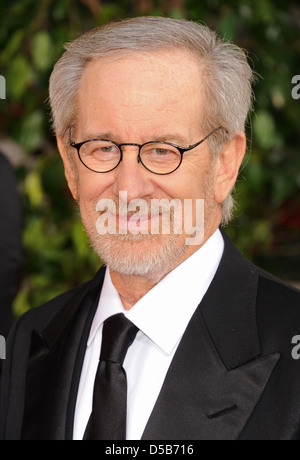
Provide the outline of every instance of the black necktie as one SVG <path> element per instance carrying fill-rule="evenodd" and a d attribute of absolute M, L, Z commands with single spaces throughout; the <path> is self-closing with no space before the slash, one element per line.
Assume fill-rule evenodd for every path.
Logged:
<path fill-rule="evenodd" d="M 92 413 L 85 433 L 84 440 L 126 440 L 127 395 L 127 380 L 126 373 L 123 367 L 123 363 L 129 347 L 133 342 L 139 329 L 133 324 L 122 314 L 117 314 L 107 319 L 104 323 L 100 359 L 94 386 L 93 405 Z"/>

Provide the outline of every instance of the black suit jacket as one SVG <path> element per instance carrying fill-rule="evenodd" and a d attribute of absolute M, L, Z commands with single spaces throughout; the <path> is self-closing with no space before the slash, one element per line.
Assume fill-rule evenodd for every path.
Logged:
<path fill-rule="evenodd" d="M 190 322 L 179 346 L 143 435 L 145 440 L 210 440 L 259 439 L 277 440 L 300 439 L 300 361 L 292 359 L 292 338 L 300 333 L 300 293 L 258 269 L 242 256 L 225 235 L 225 249 L 219 268 L 209 289 Z M 29 312 L 18 321 L 10 336 L 2 384 L 1 405 L 1 436 L 5 439 L 26 439 L 41 440 L 72 439 L 73 422 L 77 392 L 87 339 L 101 289 L 105 270 L 103 267 L 91 282 L 60 296 L 41 308 Z"/>
<path fill-rule="evenodd" d="M 22 272 L 23 262 L 22 237 L 22 218 L 21 201 L 17 191 L 17 185 L 13 170 L 8 160 L 0 152 L 0 334 L 6 337 L 13 322 L 12 305 L 15 296 L 19 286 Z"/>

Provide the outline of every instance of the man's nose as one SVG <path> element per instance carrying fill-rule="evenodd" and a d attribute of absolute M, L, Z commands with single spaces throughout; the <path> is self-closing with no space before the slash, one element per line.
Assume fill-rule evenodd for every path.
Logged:
<path fill-rule="evenodd" d="M 117 195 L 123 191 L 127 192 L 127 199 L 128 203 L 132 200 L 152 196 L 154 191 L 154 185 L 151 179 L 153 175 L 151 172 L 147 171 L 138 159 L 139 149 L 135 146 L 123 146 L 123 159 L 115 171 L 114 193 Z"/>

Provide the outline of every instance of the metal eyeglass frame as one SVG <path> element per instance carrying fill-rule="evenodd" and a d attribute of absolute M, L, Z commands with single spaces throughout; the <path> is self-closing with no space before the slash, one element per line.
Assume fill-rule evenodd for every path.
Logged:
<path fill-rule="evenodd" d="M 135 146 L 139 148 L 139 152 L 137 158 L 138 163 L 140 163 L 149 171 L 154 174 L 161 175 L 168 175 L 174 172 L 181 166 L 183 158 L 184 153 L 193 149 L 200 145 L 202 143 L 218 130 L 223 129 L 228 133 L 226 129 L 221 126 L 216 128 L 210 133 L 198 142 L 186 148 L 181 147 L 175 144 L 168 142 L 162 142 L 150 141 L 143 144 L 129 143 L 125 143 L 119 144 L 113 141 L 106 139 L 93 139 L 78 143 L 72 142 L 70 139 L 70 146 L 76 149 L 78 153 L 79 158 L 82 164 L 88 169 L 95 173 L 104 174 L 112 171 L 117 168 L 123 159 L 123 152 L 122 147 L 127 146 Z M 90 142 L 94 142 L 97 141 L 106 141 L 111 143 L 117 147 L 120 152 L 120 159 L 116 166 L 111 169 L 107 171 L 97 171 L 87 166 L 84 162 L 81 157 L 80 150 L 82 146 Z M 153 143 L 157 143 L 171 146 L 175 148 L 180 152 L 181 158 L 179 163 L 177 167 L 173 170 L 169 172 L 165 173 L 161 173 L 155 172 L 148 168 L 143 162 L 141 158 L 141 151 L 143 147 Z"/>

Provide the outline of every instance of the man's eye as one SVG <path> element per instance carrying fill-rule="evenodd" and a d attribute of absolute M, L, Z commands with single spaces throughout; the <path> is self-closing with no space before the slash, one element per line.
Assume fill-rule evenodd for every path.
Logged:
<path fill-rule="evenodd" d="M 114 155 L 119 153 L 119 152 L 116 146 L 112 145 L 103 145 L 99 144 L 101 145 L 90 145 L 88 154 L 94 156 L 98 156 L 112 154 Z"/>
<path fill-rule="evenodd" d="M 160 148 L 155 148 L 157 149 L 153 149 L 153 153 L 160 156 L 164 156 L 168 154 L 172 154 L 173 152 L 171 150 Z"/>
<path fill-rule="evenodd" d="M 180 154 L 177 150 L 172 148 L 171 146 L 158 144 L 152 144 L 154 145 L 149 144 L 141 151 L 142 160 L 148 163 L 153 163 L 157 164 L 158 162 L 163 163 L 172 163 L 180 161 Z"/>
<path fill-rule="evenodd" d="M 97 150 L 103 151 L 105 153 L 112 153 L 110 152 L 115 153 L 117 150 L 118 149 L 114 146 L 104 146 L 102 147 L 101 147 Z"/>

